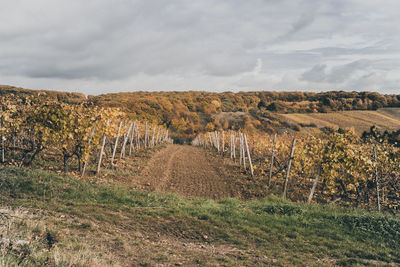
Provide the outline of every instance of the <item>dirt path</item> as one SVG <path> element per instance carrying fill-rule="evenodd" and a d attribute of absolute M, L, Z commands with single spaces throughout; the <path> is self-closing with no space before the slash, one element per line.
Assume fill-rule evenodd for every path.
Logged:
<path fill-rule="evenodd" d="M 188 197 L 212 198 L 216 199 L 228 197 L 241 197 L 241 188 L 236 182 L 241 174 L 234 171 L 231 167 L 226 165 L 222 157 L 212 155 L 211 153 L 197 147 L 176 145 L 168 145 L 153 156 L 150 160 L 137 179 L 133 181 L 134 187 L 153 191 L 170 192 L 179 194 Z"/>

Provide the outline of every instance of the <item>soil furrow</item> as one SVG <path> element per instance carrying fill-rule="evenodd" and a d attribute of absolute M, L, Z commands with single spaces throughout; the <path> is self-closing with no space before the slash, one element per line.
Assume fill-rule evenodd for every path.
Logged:
<path fill-rule="evenodd" d="M 155 191 L 175 193 L 187 197 L 219 199 L 229 197 L 241 197 L 240 189 L 237 185 L 238 174 L 231 168 L 225 166 L 223 158 L 197 147 L 176 145 L 168 145 L 153 156 L 149 161 L 147 165 L 134 183 L 135 187 Z"/>

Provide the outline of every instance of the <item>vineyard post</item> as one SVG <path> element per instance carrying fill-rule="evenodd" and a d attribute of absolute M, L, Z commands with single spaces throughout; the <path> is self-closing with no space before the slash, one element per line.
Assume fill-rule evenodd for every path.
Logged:
<path fill-rule="evenodd" d="M 243 163 L 242 156 L 242 143 L 241 134 L 240 131 L 238 135 L 239 141 L 239 158 L 240 166 L 242 166 L 242 161 Z"/>
<path fill-rule="evenodd" d="M 252 177 L 254 177 L 254 172 L 252 163 L 250 154 L 249 150 L 248 141 L 247 143 L 247 138 L 246 134 L 244 134 L 244 138 L 246 146 L 246 149 L 248 157 L 249 165 L 250 165 L 250 169 Z"/>
<path fill-rule="evenodd" d="M 84 165 L 82 171 L 81 177 L 83 177 L 86 169 L 87 168 L 87 164 L 90 157 L 89 153 L 88 156 L 88 157 L 89 158 L 85 159 Z M 95 130 L 95 126 L 94 126 L 91 131 L 89 137 L 88 142 L 88 146 L 90 146 Z"/>
<path fill-rule="evenodd" d="M 122 127 L 123 121 L 121 121 L 119 125 L 118 131 L 117 133 L 116 140 L 115 142 L 113 151 L 111 161 L 111 165 L 115 164 L 114 163 L 114 160 L 118 144 L 120 132 Z"/>
<path fill-rule="evenodd" d="M 145 130 L 144 143 L 144 147 L 147 148 L 148 131 L 148 123 L 146 120 L 145 126 Z"/>
<path fill-rule="evenodd" d="M 126 132 L 127 132 L 128 128 L 127 130 L 128 125 L 128 121 L 124 121 L 124 128 L 123 126 L 124 132 L 123 136 L 121 136 L 122 144 L 120 154 L 121 154 L 122 154 L 124 149 L 124 145 L 125 141 L 128 136 Z M 120 158 L 122 158 L 121 155 L 120 155 Z"/>
<path fill-rule="evenodd" d="M 381 209 L 380 198 L 379 189 L 379 185 L 378 170 L 377 161 L 377 157 L 376 144 L 374 147 L 374 155 L 375 171 L 375 178 L 376 186 L 377 200 L 378 210 L 380 213 Z"/>
<path fill-rule="evenodd" d="M 230 138 L 230 157 L 232 160 L 233 156 L 233 136 L 231 131 Z"/>
<path fill-rule="evenodd" d="M 135 121 L 132 126 L 132 129 L 130 139 L 130 146 L 129 151 L 129 155 L 130 157 L 132 152 L 133 146 L 133 140 L 135 135 L 136 125 L 136 121 Z"/>
<path fill-rule="evenodd" d="M 124 135 L 124 138 L 122 147 L 120 155 L 120 159 L 121 159 L 126 156 L 125 155 L 126 146 L 127 142 L 131 133 L 132 128 L 133 124 L 134 123 L 131 123 L 128 129 L 128 131 L 126 135 Z"/>
<path fill-rule="evenodd" d="M 156 145 L 160 144 L 159 143 L 160 132 L 162 131 L 161 126 L 157 132 L 156 141 Z"/>
<path fill-rule="evenodd" d="M 215 130 L 214 135 L 215 149 L 218 150 L 217 141 L 217 133 Z"/>
<path fill-rule="evenodd" d="M 217 146 L 217 151 L 220 152 L 220 137 L 219 132 L 216 132 L 216 136 Z"/>
<path fill-rule="evenodd" d="M 275 134 L 273 138 L 273 144 L 271 153 L 270 164 L 269 176 L 268 183 L 268 187 L 270 187 L 272 178 L 273 167 L 274 163 L 274 157 L 276 142 L 277 134 Z"/>
<path fill-rule="evenodd" d="M 236 162 L 236 139 L 235 132 L 232 133 L 233 147 L 233 157 Z"/>
<path fill-rule="evenodd" d="M 136 127 L 136 140 L 137 150 L 141 149 L 140 148 L 140 132 L 138 124 Z"/>
<path fill-rule="evenodd" d="M 208 135 L 210 143 L 210 150 L 212 147 L 212 139 L 211 134 L 212 133 L 208 132 Z"/>
<path fill-rule="evenodd" d="M 321 173 L 322 166 L 321 165 L 318 169 L 317 173 L 314 180 L 312 188 L 309 195 L 307 203 L 310 204 L 312 200 L 317 184 L 319 179 L 319 177 Z"/>
<path fill-rule="evenodd" d="M 245 149 L 244 138 L 244 134 L 242 133 L 240 133 L 241 137 L 242 145 L 241 143 L 242 151 L 242 156 L 244 169 L 246 170 L 246 158 Z"/>
<path fill-rule="evenodd" d="M 163 143 L 164 142 L 163 137 L 165 134 L 165 129 L 163 128 L 161 128 L 160 133 L 159 139 L 159 143 Z"/>
<path fill-rule="evenodd" d="M 216 145 L 215 140 L 215 132 L 211 132 L 212 142 L 212 147 L 213 149 L 216 147 L 215 143 Z"/>
<path fill-rule="evenodd" d="M 151 145 L 153 148 L 155 145 L 155 138 L 156 126 L 153 126 L 153 131 Z"/>
<path fill-rule="evenodd" d="M 214 135 L 215 145 L 215 149 L 218 151 L 217 137 L 217 133 L 215 130 Z"/>
<path fill-rule="evenodd" d="M 223 130 L 222 132 L 222 153 L 226 152 L 225 151 L 225 135 Z"/>
<path fill-rule="evenodd" d="M 98 165 L 97 167 L 96 174 L 99 174 L 101 166 L 102 159 L 105 145 L 106 141 L 106 135 L 104 132 L 103 137 L 102 144 L 100 152 Z M 109 120 L 107 120 L 106 127 L 106 129 L 109 125 Z"/>
<path fill-rule="evenodd" d="M 286 199 L 287 191 L 288 182 L 290 174 L 290 170 L 293 157 L 295 148 L 296 141 L 296 137 L 295 139 L 294 137 L 292 145 L 289 159 L 287 169 L 286 177 L 285 181 L 284 188 L 282 196 L 283 199 Z"/>

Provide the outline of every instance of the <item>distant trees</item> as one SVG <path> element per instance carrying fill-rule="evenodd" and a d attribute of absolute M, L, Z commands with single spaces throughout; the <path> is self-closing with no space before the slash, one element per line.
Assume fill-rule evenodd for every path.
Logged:
<path fill-rule="evenodd" d="M 87 101 L 93 105 L 103 107 L 119 107 L 131 118 L 169 126 L 174 134 L 190 137 L 194 137 L 196 133 L 208 129 L 239 129 L 245 127 L 269 131 L 285 124 L 272 114 L 279 113 L 291 113 L 330 112 L 346 110 L 372 110 L 384 107 L 400 107 L 400 95 L 384 95 L 374 92 L 353 92 L 335 91 L 318 93 L 306 92 L 276 92 L 270 91 L 234 93 L 230 92 L 218 93 L 193 91 L 183 92 L 137 92 L 110 94 L 91 96 L 87 99 L 81 94 L 46 91 L 35 91 L 17 88 L 0 86 L 0 95 L 10 95 L 22 97 L 38 95 L 64 103 L 82 103 Z M 217 117 L 222 112 L 239 112 L 250 117 L 242 116 L 233 118 Z M 36 101 L 33 96 L 32 101 Z"/>

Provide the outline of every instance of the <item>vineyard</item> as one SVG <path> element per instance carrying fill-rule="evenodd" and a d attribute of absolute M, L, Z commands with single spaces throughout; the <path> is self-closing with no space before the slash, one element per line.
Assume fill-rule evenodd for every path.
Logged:
<path fill-rule="evenodd" d="M 340 130 L 325 130 L 320 133 L 310 134 L 291 134 L 271 135 L 260 132 L 250 132 L 244 133 L 233 131 L 210 132 L 197 136 L 192 143 L 205 148 L 211 148 L 239 163 L 242 171 L 251 174 L 255 183 L 262 184 L 261 192 L 254 192 L 254 196 L 263 196 L 267 194 L 275 194 L 294 201 L 325 203 L 337 203 L 344 206 L 377 207 L 381 209 L 395 211 L 399 210 L 400 188 L 400 151 L 395 144 L 390 144 L 377 135 L 361 138 L 350 131 Z M 1 115 L 1 161 L 5 164 L 20 166 L 31 166 L 35 161 L 59 172 L 72 172 L 79 176 L 100 174 L 102 168 L 115 168 L 118 162 L 138 150 L 151 148 L 163 143 L 173 143 L 165 127 L 131 119 L 118 108 L 99 107 L 89 102 L 74 104 L 68 104 L 50 99 L 33 97 L 15 98 L 3 96 Z"/>
<path fill-rule="evenodd" d="M 134 151 L 153 147 L 162 143 L 168 143 L 173 141 L 169 138 L 168 131 L 164 127 L 144 122 L 130 120 L 125 113 L 116 108 L 100 108 L 88 103 L 68 104 L 48 99 L 30 98 L 18 98 L 4 97 L 0 100 L 2 104 L 1 117 L 1 163 L 20 166 L 30 166 L 36 160 L 46 164 L 53 163 L 49 168 L 58 171 L 67 172 L 71 171 L 82 176 L 89 173 L 98 175 L 103 167 L 114 167 L 116 162 L 133 153 Z"/>
<path fill-rule="evenodd" d="M 249 266 L 328 265 L 341 266 L 360 264 L 380 265 L 400 263 L 399 246 L 400 231 L 398 218 L 399 202 L 400 151 L 396 143 L 390 143 L 375 130 L 360 137 L 349 131 L 327 129 L 315 134 L 270 134 L 242 129 L 241 131 L 225 130 L 202 133 L 190 142 L 194 146 L 173 144 L 173 138 L 182 138 L 173 128 L 139 119 L 115 107 L 101 107 L 91 102 L 68 103 L 44 97 L 25 97 L 15 98 L 3 96 L 1 100 L 0 187 L 0 265 L 9 266 L 155 266 L 159 265 L 192 266 Z M 309 205 L 305 203 L 334 204 L 330 205 Z"/>
<path fill-rule="evenodd" d="M 335 203 L 345 206 L 356 206 L 389 210 L 398 211 L 400 203 L 400 150 L 394 145 L 388 143 L 379 138 L 362 139 L 349 131 L 337 131 L 329 130 L 319 134 L 309 135 L 296 134 L 296 136 L 285 134 L 281 135 L 255 134 L 231 131 L 225 132 L 211 132 L 197 136 L 193 141 L 193 145 L 201 146 L 207 149 L 211 149 L 230 158 L 239 164 L 243 172 L 248 172 L 256 182 L 264 184 L 264 191 L 295 201 L 325 203 Z"/>

